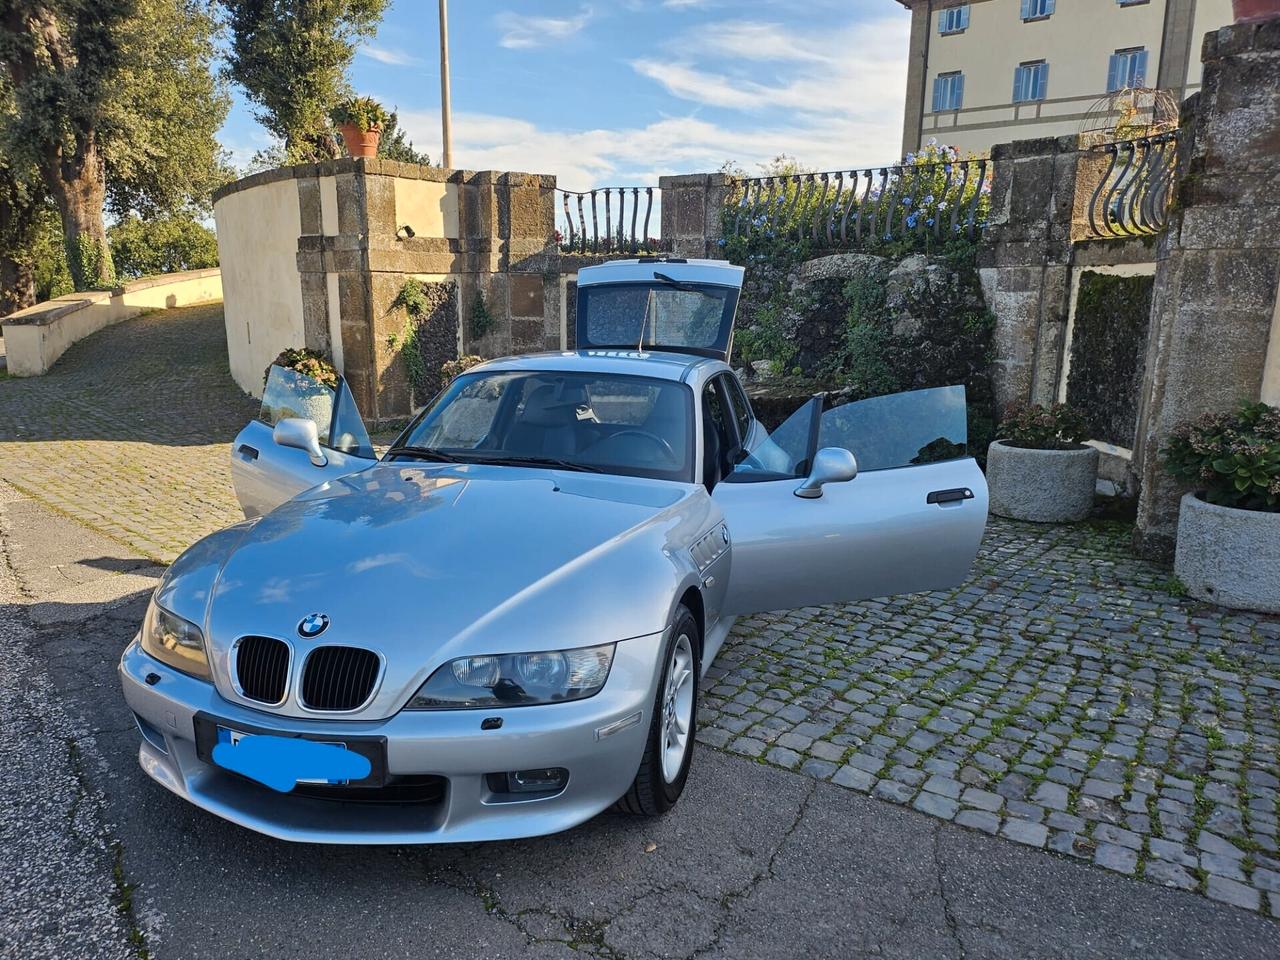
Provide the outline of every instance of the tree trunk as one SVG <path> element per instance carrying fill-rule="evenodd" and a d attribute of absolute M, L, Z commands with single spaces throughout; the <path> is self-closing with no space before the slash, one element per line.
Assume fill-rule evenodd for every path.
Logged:
<path fill-rule="evenodd" d="M 109 288 L 114 285 L 114 268 L 110 253 L 104 220 L 105 180 L 103 165 L 97 150 L 95 140 L 91 134 L 82 139 L 79 149 L 72 155 L 67 155 L 57 146 L 47 152 L 41 163 L 42 173 L 61 217 L 68 267 L 77 290 Z"/>
<path fill-rule="evenodd" d="M 19 261 L 7 255 L 0 254 L 0 318 L 35 304 L 34 266 L 29 261 Z"/>

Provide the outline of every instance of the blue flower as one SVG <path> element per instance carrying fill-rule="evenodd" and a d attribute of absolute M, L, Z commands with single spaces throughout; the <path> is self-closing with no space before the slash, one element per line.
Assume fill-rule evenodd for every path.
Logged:
<path fill-rule="evenodd" d="M 927 142 L 927 146 L 936 146 L 938 142 L 936 137 L 931 137 Z"/>
<path fill-rule="evenodd" d="M 924 198 L 923 204 L 928 205 L 934 203 L 934 197 L 931 193 Z"/>
<path fill-rule="evenodd" d="M 908 227 L 914 229 L 917 225 L 919 216 L 918 213 L 912 212 L 906 219 L 906 223 Z"/>
<path fill-rule="evenodd" d="M 723 247 L 725 246 L 726 242 L 725 238 L 721 238 L 717 240 L 718 246 Z"/>
<path fill-rule="evenodd" d="M 935 226 L 935 221 L 933 217 L 931 217 L 926 220 L 926 226 L 931 227 Z"/>
<path fill-rule="evenodd" d="M 910 207 L 912 203 L 912 197 L 904 197 L 901 202 L 904 207 Z"/>

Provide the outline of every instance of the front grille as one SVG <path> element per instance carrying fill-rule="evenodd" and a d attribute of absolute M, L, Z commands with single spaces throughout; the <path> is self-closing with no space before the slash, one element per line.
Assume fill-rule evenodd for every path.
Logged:
<path fill-rule="evenodd" d="M 237 646 L 235 669 L 240 691 L 246 698 L 267 704 L 279 704 L 284 700 L 289 666 L 290 652 L 288 645 L 274 637 L 248 636 L 241 639 Z"/>
<path fill-rule="evenodd" d="M 302 703 L 312 710 L 337 711 L 353 710 L 364 704 L 372 693 L 379 669 L 379 657 L 371 651 L 347 646 L 324 646 L 316 649 L 309 654 L 304 667 L 302 686 Z"/>

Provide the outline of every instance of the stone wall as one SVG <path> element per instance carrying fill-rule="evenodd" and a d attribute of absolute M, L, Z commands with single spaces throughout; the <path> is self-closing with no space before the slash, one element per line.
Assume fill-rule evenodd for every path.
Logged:
<path fill-rule="evenodd" d="M 1181 172 L 1169 228 L 1160 240 L 1152 314 L 1152 333 L 1147 354 L 1148 382 L 1135 455 L 1142 476 L 1136 542 L 1143 554 L 1168 559 L 1175 543 L 1179 502 L 1185 488 L 1164 473 L 1157 453 L 1176 427 L 1205 413 L 1229 410 L 1243 400 L 1280 401 L 1267 387 L 1280 381 L 1280 186 L 1280 17 L 1258 23 L 1239 23 L 1208 34 L 1203 45 L 1204 75 L 1203 90 L 1184 107 Z"/>
<path fill-rule="evenodd" d="M 558 348 L 562 342 L 559 255 L 554 242 L 554 178 L 536 174 L 451 170 L 373 159 L 346 159 L 270 170 L 229 184 L 214 196 L 219 235 L 238 266 L 228 296 L 227 326 L 233 374 L 246 391 L 261 392 L 261 368 L 285 346 L 305 346 L 331 355 L 346 378 L 366 419 L 374 423 L 409 417 L 424 390 L 415 397 L 400 350 L 409 316 L 395 303 L 407 277 L 453 288 L 444 316 L 435 308 L 427 321 L 443 328 L 429 336 L 432 363 L 446 352 L 449 331 L 455 335 L 450 358 L 466 351 L 490 356 Z M 485 336 L 471 337 L 469 323 L 479 297 L 495 322 Z M 283 267 L 272 251 L 291 250 Z M 283 202 L 263 203 L 280 193 Z"/>

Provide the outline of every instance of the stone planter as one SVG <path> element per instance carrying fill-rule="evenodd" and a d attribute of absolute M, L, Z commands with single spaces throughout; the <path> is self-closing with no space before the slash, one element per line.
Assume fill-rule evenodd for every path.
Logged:
<path fill-rule="evenodd" d="M 998 440 L 989 445 L 986 473 L 990 499 L 989 508 L 991 513 L 1008 518 L 1047 523 L 1079 521 L 1087 517 L 1092 509 L 1096 487 L 1099 453 L 1094 447 L 1084 446 L 1068 450 L 1046 450 L 1015 447 Z"/>
<path fill-rule="evenodd" d="M 1270 613 L 1280 613 L 1280 513 L 1245 510 L 1208 503 L 1192 492 L 1181 499 L 1176 545 L 1175 573 L 1193 597 L 1234 608 Z"/>

